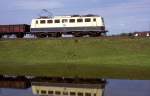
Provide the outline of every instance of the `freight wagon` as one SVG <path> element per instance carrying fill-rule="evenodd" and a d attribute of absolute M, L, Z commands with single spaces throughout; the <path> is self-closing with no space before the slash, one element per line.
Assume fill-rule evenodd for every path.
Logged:
<path fill-rule="evenodd" d="M 150 31 L 145 31 L 141 32 L 135 32 L 134 31 L 133 36 L 138 37 L 149 37 L 150 35 Z"/>
<path fill-rule="evenodd" d="M 30 25 L 24 24 L 18 24 L 14 25 L 0 25 L 0 38 L 5 35 L 16 35 L 17 38 L 23 38 L 25 34 L 29 33 L 30 31 Z"/>

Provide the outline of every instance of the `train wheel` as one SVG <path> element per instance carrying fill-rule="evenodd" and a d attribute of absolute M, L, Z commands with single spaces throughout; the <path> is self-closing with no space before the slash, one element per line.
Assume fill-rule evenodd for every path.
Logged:
<path fill-rule="evenodd" d="M 52 37 L 52 34 L 50 33 L 46 34 L 49 36 L 47 37 Z"/>
<path fill-rule="evenodd" d="M 39 38 L 43 38 L 47 37 L 47 34 L 41 33 L 36 34 L 36 37 Z"/>
<path fill-rule="evenodd" d="M 42 38 L 46 38 L 48 36 L 45 34 L 41 34 L 40 38 L 41 37 Z"/>
<path fill-rule="evenodd" d="M 38 34 L 34 35 L 38 38 L 40 38 L 40 35 Z"/>
<path fill-rule="evenodd" d="M 93 32 L 89 33 L 89 36 L 92 37 L 96 37 L 101 36 L 101 34 L 97 32 Z"/>
<path fill-rule="evenodd" d="M 55 33 L 50 33 L 49 32 L 48 37 L 61 37 L 63 35 L 59 32 Z"/>
<path fill-rule="evenodd" d="M 61 37 L 62 35 L 59 31 L 57 34 L 56 32 L 56 37 Z"/>
<path fill-rule="evenodd" d="M 56 37 L 56 33 L 50 33 L 49 32 L 48 37 Z"/>
<path fill-rule="evenodd" d="M 20 33 L 16 34 L 16 37 L 19 38 L 23 38 L 24 36 L 24 34 L 23 33 Z"/>
<path fill-rule="evenodd" d="M 72 35 L 75 37 L 82 37 L 83 36 L 80 32 L 76 32 Z"/>

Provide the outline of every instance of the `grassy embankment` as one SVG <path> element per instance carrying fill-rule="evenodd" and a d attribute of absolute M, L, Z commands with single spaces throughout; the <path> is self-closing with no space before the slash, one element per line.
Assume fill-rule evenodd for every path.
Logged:
<path fill-rule="evenodd" d="M 114 78 L 137 79 L 150 79 L 150 38 L 139 38 L 135 39 L 123 38 L 80 38 L 76 39 L 50 39 L 28 40 L 0 40 L 0 74 L 23 75 L 49 76 L 56 76 L 77 77 L 93 77 L 110 78 Z"/>

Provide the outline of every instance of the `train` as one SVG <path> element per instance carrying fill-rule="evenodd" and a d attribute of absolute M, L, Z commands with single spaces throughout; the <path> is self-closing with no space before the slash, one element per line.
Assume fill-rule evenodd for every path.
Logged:
<path fill-rule="evenodd" d="M 106 30 L 104 21 L 103 17 L 102 17 L 98 15 L 93 15 L 90 14 L 86 15 L 78 15 L 62 16 L 58 16 L 50 17 L 44 16 L 37 18 L 32 19 L 31 24 L 24 24 L 0 25 L 0 38 L 1 38 L 5 35 L 9 36 L 14 35 L 17 37 L 15 38 L 23 38 L 26 34 L 30 34 L 38 38 L 55 37 L 62 37 L 62 35 L 72 35 L 75 37 L 79 37 L 88 36 L 92 37 L 105 36 L 108 31 Z"/>

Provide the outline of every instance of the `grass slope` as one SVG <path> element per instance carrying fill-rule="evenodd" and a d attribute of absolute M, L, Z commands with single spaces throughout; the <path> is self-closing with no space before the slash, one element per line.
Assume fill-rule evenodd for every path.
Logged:
<path fill-rule="evenodd" d="M 47 76 L 56 76 L 77 77 L 88 77 L 96 78 L 94 77 L 109 78 L 115 78 L 138 79 L 150 79 L 150 38 L 137 38 L 133 39 L 127 38 L 78 38 L 74 39 L 49 39 L 27 40 L 23 39 L 19 40 L 20 39 L 14 40 L 0 40 L 0 74 L 24 75 Z"/>

